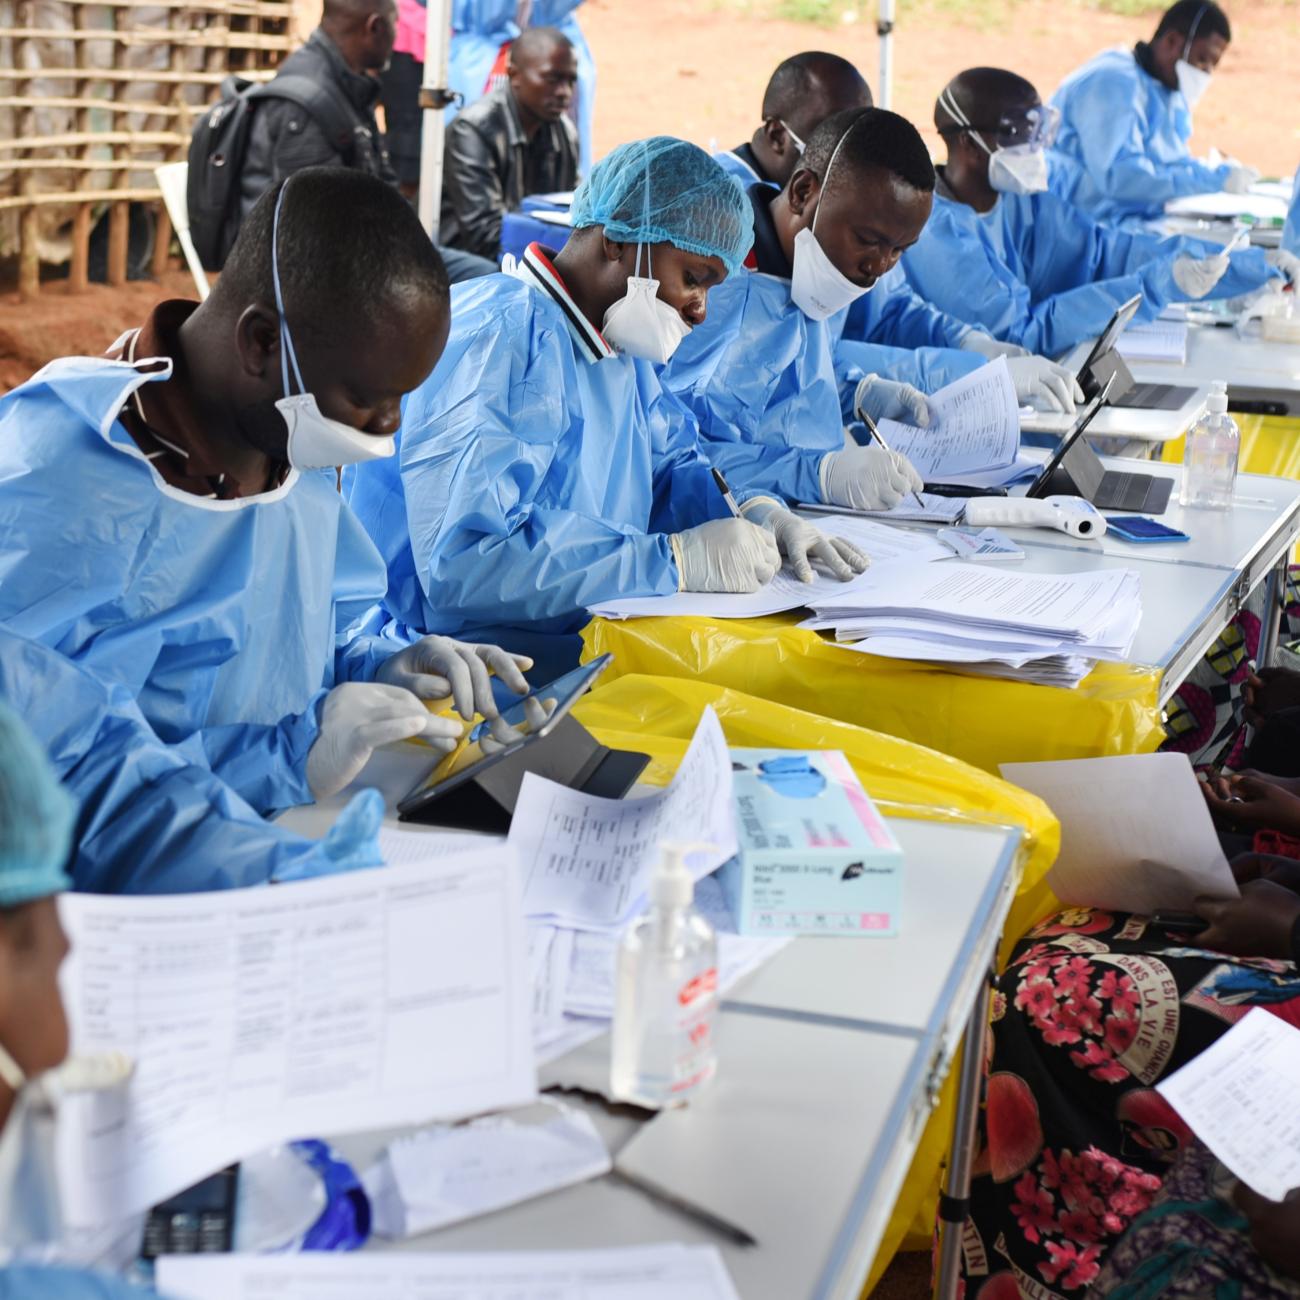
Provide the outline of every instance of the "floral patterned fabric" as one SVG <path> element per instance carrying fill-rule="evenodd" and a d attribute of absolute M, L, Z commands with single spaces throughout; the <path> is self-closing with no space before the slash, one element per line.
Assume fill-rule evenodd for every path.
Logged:
<path fill-rule="evenodd" d="M 1230 1204 L 1235 1179 L 1204 1147 L 1194 1144 L 1177 1159 L 1154 1203 L 1136 1219 L 1111 1254 L 1088 1293 L 1088 1300 L 1249 1300 L 1300 1300 L 1300 1282 L 1281 1277 L 1266 1265 L 1250 1244 L 1247 1220 Z"/>
<path fill-rule="evenodd" d="M 1191 1140 L 1191 1133 L 1153 1085 L 1208 1046 L 1253 1006 L 1263 1006 L 1300 1027 L 1300 974 L 1290 962 L 1236 958 L 1171 943 L 1144 918 L 1073 908 L 1039 924 L 1017 947 L 995 993 L 981 1150 L 972 1187 L 972 1209 L 963 1238 L 967 1300 L 1063 1300 L 1083 1296 L 1099 1274 L 1107 1253 L 1134 1220 L 1153 1203 L 1170 1162 Z"/>

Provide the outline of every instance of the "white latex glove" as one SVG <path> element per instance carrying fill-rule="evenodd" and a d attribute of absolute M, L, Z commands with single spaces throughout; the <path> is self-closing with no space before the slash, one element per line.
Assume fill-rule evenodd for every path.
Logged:
<path fill-rule="evenodd" d="M 697 592 L 746 593 L 758 590 L 769 582 L 781 568 L 781 557 L 774 538 L 770 532 L 742 517 L 714 520 L 673 535 L 670 539 L 678 569 L 680 590 Z"/>
<path fill-rule="evenodd" d="M 1279 248 L 1266 252 L 1265 259 L 1268 265 L 1281 271 L 1290 285 L 1295 286 L 1300 279 L 1300 258 L 1287 250 Z"/>
<path fill-rule="evenodd" d="M 873 374 L 865 376 L 858 384 L 855 391 L 854 408 L 859 420 L 865 414 L 875 421 L 890 419 L 920 427 L 927 427 L 932 420 L 926 396 L 915 388 L 902 382 L 885 379 Z"/>
<path fill-rule="evenodd" d="M 1180 292 L 1192 299 L 1202 299 L 1215 287 L 1229 268 L 1230 260 L 1227 253 L 1218 253 L 1201 258 L 1196 258 L 1186 254 L 1176 257 L 1172 266 L 1172 277 Z"/>
<path fill-rule="evenodd" d="M 799 582 L 810 583 L 814 578 L 813 560 L 820 561 L 839 581 L 846 581 L 869 567 L 870 557 L 845 539 L 829 537 L 815 526 L 774 502 L 759 499 L 742 506 L 742 514 L 772 533 L 786 567 L 790 568 Z"/>
<path fill-rule="evenodd" d="M 1255 168 L 1239 163 L 1234 163 L 1223 183 L 1223 190 L 1229 194 L 1240 195 L 1247 193 L 1254 184 L 1260 179 L 1261 173 Z"/>
<path fill-rule="evenodd" d="M 823 502 L 859 510 L 888 510 L 898 504 L 907 493 L 921 491 L 923 479 L 906 457 L 873 444 L 829 453 L 821 460 L 819 473 Z"/>
<path fill-rule="evenodd" d="M 983 356 L 990 361 L 1000 356 L 1004 356 L 1009 358 L 1029 355 L 1027 349 L 1015 344 L 1000 341 L 979 330 L 972 329 L 962 339 L 959 345 L 960 350 L 970 351 Z"/>
<path fill-rule="evenodd" d="M 528 695 L 530 690 L 522 671 L 532 667 L 532 660 L 525 656 L 513 655 L 495 646 L 462 642 L 430 634 L 387 659 L 375 675 L 375 681 L 402 688 L 426 701 L 444 701 L 450 698 L 461 717 L 468 721 L 478 714 L 490 719 L 496 718 L 499 712 L 492 690 L 489 669 L 516 695 Z"/>
<path fill-rule="evenodd" d="M 319 734 L 308 753 L 306 768 L 307 783 L 317 800 L 336 794 L 358 775 L 377 747 L 420 736 L 435 749 L 450 753 L 465 729 L 459 721 L 433 714 L 409 689 L 378 683 L 345 683 L 329 691 L 322 704 Z"/>
<path fill-rule="evenodd" d="M 121 1087 L 129 1081 L 135 1069 L 135 1061 L 119 1049 L 87 1054 L 70 1056 L 58 1066 L 40 1076 L 41 1087 L 51 1096 L 64 1096 L 77 1093 L 105 1091 Z"/>
<path fill-rule="evenodd" d="M 1085 399 L 1073 374 L 1064 367 L 1042 356 L 1032 355 L 1006 360 L 1014 384 L 1018 401 L 1023 405 L 1027 404 L 1041 410 L 1074 414 L 1076 403 L 1082 403 Z"/>

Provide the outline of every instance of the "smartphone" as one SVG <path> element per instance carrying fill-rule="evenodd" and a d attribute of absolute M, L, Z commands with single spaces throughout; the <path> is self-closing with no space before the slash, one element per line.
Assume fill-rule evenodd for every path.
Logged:
<path fill-rule="evenodd" d="M 1142 516 L 1107 516 L 1108 531 L 1129 542 L 1138 543 L 1173 542 L 1185 542 L 1190 540 L 1189 535 L 1151 518 Z"/>
<path fill-rule="evenodd" d="M 1156 911 L 1150 918 L 1153 925 L 1170 933 L 1185 934 L 1199 933 L 1207 928 L 1209 923 L 1196 914 L 1188 913 Z"/>
<path fill-rule="evenodd" d="M 235 1164 L 209 1177 L 153 1208 L 146 1219 L 140 1253 L 143 1259 L 151 1260 L 162 1254 L 223 1253 L 232 1251 L 239 1166 Z"/>

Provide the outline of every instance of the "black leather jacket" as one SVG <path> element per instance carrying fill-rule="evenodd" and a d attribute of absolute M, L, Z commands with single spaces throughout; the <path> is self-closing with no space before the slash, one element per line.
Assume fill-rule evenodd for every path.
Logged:
<path fill-rule="evenodd" d="M 526 195 L 574 189 L 578 175 L 578 140 L 576 130 L 567 117 L 542 126 L 530 141 L 522 129 L 510 87 L 506 84 L 460 112 L 447 128 L 443 195 L 439 237 L 444 244 L 493 259 L 498 255 L 503 212 L 517 209 Z"/>
<path fill-rule="evenodd" d="M 378 79 L 352 71 L 331 38 L 318 26 L 304 45 L 287 58 L 276 74 L 295 74 L 332 87 L 338 99 L 352 111 L 351 135 L 332 137 L 305 109 L 287 100 L 268 99 L 258 103 L 250 131 L 240 189 L 242 222 L 265 189 L 297 171 L 310 166 L 339 165 L 361 170 L 394 185 L 398 182 L 391 165 L 373 112 L 381 92 Z"/>

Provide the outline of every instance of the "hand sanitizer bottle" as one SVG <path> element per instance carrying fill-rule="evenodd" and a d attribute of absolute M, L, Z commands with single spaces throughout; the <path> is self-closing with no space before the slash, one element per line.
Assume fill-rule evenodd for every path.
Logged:
<path fill-rule="evenodd" d="M 1206 411 L 1187 434 L 1184 459 L 1184 476 L 1179 500 L 1183 506 L 1225 510 L 1231 505 L 1237 474 L 1240 437 L 1237 424 L 1227 412 L 1227 385 L 1222 381 L 1214 383 L 1206 404 Z"/>
<path fill-rule="evenodd" d="M 717 1004 L 717 938 L 711 924 L 693 908 L 694 883 L 683 859 L 688 845 L 662 844 L 662 858 L 651 885 L 649 910 L 624 934 L 618 951 L 611 1080 L 613 1097 L 655 1110 L 682 1104 L 714 1075 L 716 1064 L 714 1035 Z"/>

